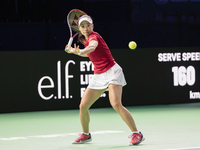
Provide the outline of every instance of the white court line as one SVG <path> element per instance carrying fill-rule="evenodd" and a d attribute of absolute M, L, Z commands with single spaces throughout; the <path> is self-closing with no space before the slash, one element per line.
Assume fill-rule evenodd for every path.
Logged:
<path fill-rule="evenodd" d="M 170 150 L 200 150 L 200 147 L 189 147 L 187 148 L 181 148 L 171 149 L 167 149 Z"/>
<path fill-rule="evenodd" d="M 56 134 L 40 135 L 27 136 L 23 137 L 14 137 L 4 138 L 0 138 L 0 141 L 5 141 L 20 140 L 25 140 L 31 138 L 51 138 L 60 137 L 64 137 L 72 135 L 76 135 L 79 133 L 62 133 L 60 134 Z M 106 134 L 119 133 L 126 132 L 124 131 L 111 131 L 107 130 L 109 131 L 99 131 L 91 132 L 91 134 Z"/>

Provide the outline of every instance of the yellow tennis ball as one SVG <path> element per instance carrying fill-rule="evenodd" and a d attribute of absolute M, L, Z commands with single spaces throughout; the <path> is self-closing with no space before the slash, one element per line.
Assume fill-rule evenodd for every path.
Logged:
<path fill-rule="evenodd" d="M 129 46 L 130 49 L 135 49 L 137 46 L 136 42 L 132 41 L 130 41 L 128 46 Z"/>

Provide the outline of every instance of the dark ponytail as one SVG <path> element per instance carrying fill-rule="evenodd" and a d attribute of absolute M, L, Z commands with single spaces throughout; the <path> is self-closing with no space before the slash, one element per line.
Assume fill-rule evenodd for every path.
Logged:
<path fill-rule="evenodd" d="M 84 41 L 85 37 L 80 31 L 79 33 L 77 42 L 79 42 L 83 44 L 84 46 Z"/>

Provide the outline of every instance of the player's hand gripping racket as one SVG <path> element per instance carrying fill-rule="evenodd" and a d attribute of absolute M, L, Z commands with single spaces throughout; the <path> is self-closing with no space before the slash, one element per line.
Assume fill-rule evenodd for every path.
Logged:
<path fill-rule="evenodd" d="M 70 32 L 70 37 L 69 41 L 67 45 L 70 46 L 71 46 L 72 43 L 74 38 L 78 33 L 79 32 L 78 23 L 78 19 L 83 15 L 87 15 L 86 13 L 82 11 L 77 9 L 74 9 L 70 11 L 67 16 L 67 21 Z M 68 48 L 70 47 L 68 47 L 64 50 L 68 52 L 69 50 Z M 73 36 L 72 30 L 75 32 Z"/>

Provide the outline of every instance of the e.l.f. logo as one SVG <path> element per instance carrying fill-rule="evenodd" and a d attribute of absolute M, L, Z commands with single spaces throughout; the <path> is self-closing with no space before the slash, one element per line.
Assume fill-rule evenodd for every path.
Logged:
<path fill-rule="evenodd" d="M 42 77 L 39 81 L 38 84 L 38 92 L 41 98 L 45 100 L 48 100 L 54 97 L 54 99 L 65 99 L 65 98 L 67 99 L 72 98 L 72 95 L 69 95 L 69 78 L 73 78 L 73 75 L 69 75 L 69 66 L 71 63 L 75 65 L 75 62 L 72 60 L 68 60 L 70 61 L 66 62 L 65 67 L 65 96 L 62 96 L 61 89 L 61 61 L 58 61 L 57 64 L 57 96 L 56 96 L 53 94 L 52 94 L 48 96 L 44 96 L 43 92 L 42 94 L 42 89 L 54 88 L 54 82 L 51 77 L 47 76 Z M 42 84 L 44 80 L 49 80 L 50 84 L 48 85 L 42 85 Z"/>

